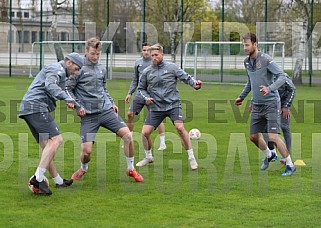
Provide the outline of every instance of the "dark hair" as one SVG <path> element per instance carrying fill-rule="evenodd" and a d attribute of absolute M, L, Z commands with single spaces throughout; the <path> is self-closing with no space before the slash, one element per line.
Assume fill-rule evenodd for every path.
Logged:
<path fill-rule="evenodd" d="M 151 44 L 146 42 L 143 42 L 142 45 L 142 47 L 147 46 L 151 46 Z"/>
<path fill-rule="evenodd" d="M 249 32 L 251 33 L 246 33 L 242 38 L 242 40 L 247 40 L 247 39 L 251 40 L 252 43 L 257 43 L 257 39 L 256 34 Z"/>

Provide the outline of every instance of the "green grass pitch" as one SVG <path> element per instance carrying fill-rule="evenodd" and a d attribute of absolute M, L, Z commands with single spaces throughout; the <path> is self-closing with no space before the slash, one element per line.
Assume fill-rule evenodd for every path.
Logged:
<path fill-rule="evenodd" d="M 157 132 L 153 133 L 155 162 L 146 167 L 137 168 L 146 180 L 142 183 L 136 183 L 125 175 L 126 161 L 121 150 L 121 140 L 105 129 L 99 130 L 88 172 L 82 181 L 75 182 L 69 189 L 55 189 L 53 179 L 49 180 L 54 194 L 49 197 L 40 197 L 31 193 L 27 185 L 28 179 L 34 172 L 39 161 L 39 149 L 25 122 L 17 117 L 18 104 L 31 82 L 30 78 L 16 77 L 1 77 L 0 122 L 0 225 L 8 227 L 63 227 L 235 227 L 320 227 L 321 173 L 320 87 L 297 87 L 297 94 L 293 107 L 293 116 L 291 124 L 293 139 L 291 155 L 293 160 L 303 159 L 307 166 L 299 166 L 292 177 L 280 177 L 285 167 L 277 162 L 271 163 L 268 171 L 259 171 L 263 154 L 248 140 L 249 116 L 246 103 L 239 107 L 233 106 L 233 101 L 243 89 L 243 85 L 214 85 L 206 84 L 197 92 L 187 85 L 178 82 L 186 122 L 185 129 L 198 128 L 202 134 L 201 139 L 192 141 L 199 166 L 198 171 L 191 171 L 188 165 L 187 155 L 171 122 L 167 118 L 166 125 L 166 137 L 167 149 L 162 152 L 157 151 L 159 140 Z M 67 110 L 64 102 L 58 102 L 55 118 L 64 137 L 64 143 L 56 154 L 55 161 L 58 170 L 63 178 L 69 178 L 74 171 L 79 168 L 80 141 L 79 136 L 79 119 L 72 110 Z M 129 105 L 124 103 L 130 80 L 113 80 L 107 82 L 107 88 L 119 107 L 121 116 L 125 119 Z M 145 157 L 140 137 L 140 131 L 146 111 L 135 122 L 134 135 L 136 155 L 135 162 Z"/>

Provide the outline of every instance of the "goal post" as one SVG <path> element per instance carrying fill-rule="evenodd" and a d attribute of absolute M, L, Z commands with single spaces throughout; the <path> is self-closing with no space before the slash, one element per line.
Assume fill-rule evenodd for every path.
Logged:
<path fill-rule="evenodd" d="M 82 55 L 85 53 L 85 49 L 86 41 L 44 41 L 40 42 L 33 42 L 32 47 L 30 61 L 30 66 L 29 77 L 35 77 L 40 70 L 40 66 L 44 66 L 53 62 L 57 62 L 56 52 L 55 51 L 56 45 L 60 45 L 59 46 L 65 55 L 71 52 L 76 52 Z M 99 62 L 106 66 L 108 79 L 112 79 L 113 50 L 113 41 L 100 41 L 102 45 L 102 52 L 100 57 Z M 104 52 L 107 55 L 103 55 Z"/>
<path fill-rule="evenodd" d="M 195 78 L 199 78 L 206 81 L 211 81 L 224 82 L 232 80 L 239 81 L 240 77 L 230 77 L 224 80 L 224 75 L 229 75 L 226 71 L 230 72 L 240 70 L 244 70 L 243 62 L 246 55 L 243 50 L 242 42 L 234 42 L 230 41 L 218 42 L 207 41 L 209 42 L 198 41 L 196 42 L 187 42 L 185 45 L 183 63 L 184 70 L 190 70 Z M 279 64 L 282 69 L 284 69 L 285 49 L 285 42 L 259 42 L 259 49 L 268 54 Z M 241 80 L 244 80 L 243 75 Z"/>

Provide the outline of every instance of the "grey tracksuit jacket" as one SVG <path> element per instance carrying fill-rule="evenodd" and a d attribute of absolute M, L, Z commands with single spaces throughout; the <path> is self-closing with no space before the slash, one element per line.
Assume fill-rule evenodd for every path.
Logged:
<path fill-rule="evenodd" d="M 28 90 L 24 96 L 20 105 L 19 116 L 27 115 L 35 113 L 44 112 L 51 112 L 55 110 L 56 106 L 56 100 L 65 100 L 66 102 L 75 101 L 70 95 L 65 92 L 65 85 L 67 74 L 66 65 L 63 59 L 62 61 L 45 66 L 37 75 L 31 84 Z"/>
<path fill-rule="evenodd" d="M 106 83 L 107 77 L 106 70 L 102 64 L 94 64 L 87 59 L 85 59 L 84 64 L 80 71 L 76 74 L 70 76 L 66 83 L 66 89 L 69 94 L 85 109 L 87 114 L 97 114 L 109 109 L 114 105 L 114 101 L 106 89 Z M 80 106 L 75 108 L 79 111 Z"/>
<path fill-rule="evenodd" d="M 128 95 L 132 95 L 136 90 L 138 86 L 139 81 L 141 77 L 142 73 L 144 69 L 151 65 L 152 61 L 151 58 L 145 58 L 141 57 L 135 61 L 134 69 L 134 73 L 131 84 L 128 91 Z M 140 95 L 139 97 L 141 97 Z"/>
<path fill-rule="evenodd" d="M 163 60 L 159 65 L 153 64 L 149 66 L 144 70 L 137 89 L 141 95 L 145 100 L 150 97 L 154 99 L 154 104 L 150 104 L 150 111 L 166 111 L 180 106 L 180 100 L 179 93 L 177 87 L 177 81 L 178 79 L 194 88 L 196 81 L 193 77 L 178 67 L 176 64 L 169 62 Z"/>
<path fill-rule="evenodd" d="M 252 92 L 252 104 L 264 104 L 268 102 L 280 101 L 279 93 L 278 92 L 278 88 L 282 86 L 286 82 L 287 78 L 286 75 L 280 68 L 273 60 L 270 56 L 259 51 L 255 59 L 248 57 L 244 60 L 244 64 L 248 78 L 247 82 L 242 92 L 239 97 L 244 100 L 251 90 Z M 261 95 L 260 88 L 261 85 L 268 87 L 269 93 L 265 96 Z"/>

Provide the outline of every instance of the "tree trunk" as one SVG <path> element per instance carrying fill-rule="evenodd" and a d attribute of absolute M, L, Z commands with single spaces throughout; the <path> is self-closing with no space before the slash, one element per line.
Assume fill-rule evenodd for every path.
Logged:
<path fill-rule="evenodd" d="M 303 58 L 297 58 L 295 64 L 295 66 L 293 72 L 293 79 L 292 79 L 294 84 L 296 85 L 300 85 L 303 84 L 302 79 L 302 70 L 303 62 Z"/>
<path fill-rule="evenodd" d="M 59 2 L 56 0 L 50 0 L 50 5 L 51 3 L 53 17 L 51 26 L 49 29 L 50 32 L 51 30 L 52 40 L 53 41 L 58 41 L 58 35 L 57 31 L 58 17 L 57 13 L 58 9 L 58 5 L 60 5 L 66 2 L 65 0 Z M 56 56 L 57 61 L 60 61 L 64 59 L 64 56 L 62 48 L 60 44 L 58 43 L 57 43 L 53 45 Z"/>
<path fill-rule="evenodd" d="M 175 41 L 176 35 L 174 31 L 171 35 L 171 43 L 170 41 L 171 45 L 171 60 L 174 64 L 176 61 L 175 46 Z"/>
<path fill-rule="evenodd" d="M 303 23 L 298 26 L 300 30 L 298 33 L 299 33 L 299 39 L 300 43 L 299 44 L 298 51 L 296 54 L 296 60 L 295 65 L 293 71 L 293 83 L 297 85 L 299 85 L 303 84 L 302 79 L 302 71 L 303 61 L 305 54 L 306 36 L 305 36 L 307 29 L 307 23 L 305 20 Z"/>
<path fill-rule="evenodd" d="M 53 18 L 51 26 L 49 30 L 51 33 L 52 37 L 52 41 L 58 41 L 57 25 L 58 21 L 57 16 L 55 13 L 55 11 L 53 11 Z M 54 49 L 56 56 L 57 61 L 60 61 L 64 59 L 64 55 L 60 44 L 59 43 L 55 43 L 54 45 Z"/>

